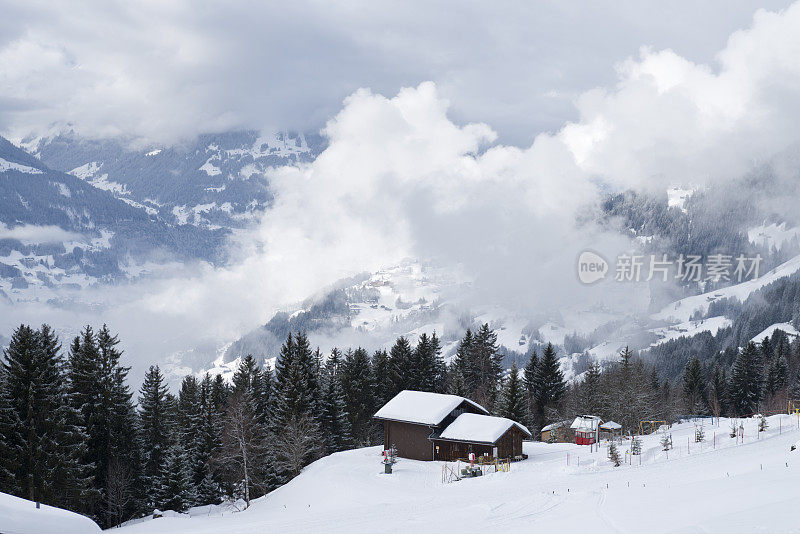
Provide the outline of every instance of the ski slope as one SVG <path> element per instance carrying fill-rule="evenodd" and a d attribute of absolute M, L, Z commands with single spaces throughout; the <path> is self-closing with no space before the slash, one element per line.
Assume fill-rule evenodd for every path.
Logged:
<path fill-rule="evenodd" d="M 44 505 L 37 509 L 34 502 L 0 492 L 0 533 L 7 534 L 93 534 L 100 533 L 101 529 L 91 519 L 66 510 Z"/>
<path fill-rule="evenodd" d="M 705 315 L 711 302 L 724 298 L 734 297 L 743 302 L 754 292 L 781 278 L 789 276 L 800 270 L 800 254 L 771 270 L 754 280 L 749 280 L 734 285 L 698 295 L 687 297 L 666 306 L 660 311 L 650 316 L 655 320 L 669 320 L 682 323 L 689 322 L 694 312 L 699 309 Z"/>
<path fill-rule="evenodd" d="M 614 469 L 608 460 L 606 448 L 591 453 L 589 447 L 570 444 L 524 443 L 529 459 L 512 465 L 510 472 L 442 484 L 442 463 L 399 460 L 392 475 L 382 474 L 379 446 L 335 454 L 313 463 L 289 484 L 254 502 L 249 510 L 208 517 L 168 517 L 145 521 L 122 528 L 119 534 L 148 534 L 189 533 L 203 534 L 269 532 L 305 533 L 320 532 L 540 532 L 553 531 L 646 532 L 650 534 L 666 532 L 800 532 L 800 517 L 795 509 L 800 481 L 800 451 L 790 452 L 790 446 L 800 439 L 797 416 L 770 416 L 767 432 L 757 433 L 757 419 L 744 420 L 744 442 L 730 437 L 728 419 L 716 425 L 705 424 L 706 443 L 694 443 L 694 423 L 683 423 L 672 427 L 674 449 L 665 453 L 659 445 L 660 434 L 644 437 L 642 458 Z M 624 458 L 627 443 L 618 448 Z"/>

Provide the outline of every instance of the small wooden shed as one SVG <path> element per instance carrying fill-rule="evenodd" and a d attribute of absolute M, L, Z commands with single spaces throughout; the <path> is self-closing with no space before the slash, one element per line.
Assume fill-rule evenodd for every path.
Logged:
<path fill-rule="evenodd" d="M 453 461 L 459 459 L 466 459 L 470 453 L 491 458 L 512 459 L 523 458 L 522 441 L 531 438 L 531 434 L 525 426 L 506 418 L 466 413 L 461 415 L 443 430 L 439 437 L 432 437 L 435 447 L 434 459 L 439 460 Z"/>
<path fill-rule="evenodd" d="M 569 419 L 564 421 L 560 421 L 547 425 L 541 429 L 541 441 L 546 442 L 564 443 L 573 441 L 574 437 L 574 433 L 570 427 L 570 423 Z"/>

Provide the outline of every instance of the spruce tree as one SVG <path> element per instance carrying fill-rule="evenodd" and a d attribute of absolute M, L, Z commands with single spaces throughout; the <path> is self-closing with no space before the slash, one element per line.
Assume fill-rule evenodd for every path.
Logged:
<path fill-rule="evenodd" d="M 470 353 L 472 378 L 467 377 L 468 387 L 471 382 L 477 385 L 473 393 L 474 399 L 491 411 L 494 407 L 497 399 L 498 389 L 502 372 L 502 356 L 498 351 L 497 336 L 490 328 L 488 323 L 484 323 L 474 336 Z"/>
<path fill-rule="evenodd" d="M 143 497 L 145 490 L 142 474 L 142 443 L 131 392 L 127 384 L 128 368 L 120 365 L 122 353 L 117 347 L 119 343 L 117 336 L 111 334 L 107 326 L 103 325 L 96 335 L 88 325 L 70 346 L 67 380 L 70 401 L 77 413 L 88 437 L 85 463 L 92 466 L 93 487 L 96 493 L 105 496 L 102 500 L 91 503 L 94 507 L 90 513 L 101 526 L 112 526 L 143 511 L 145 505 Z"/>
<path fill-rule="evenodd" d="M 539 359 L 535 349 L 531 351 L 530 357 L 523 370 L 524 377 L 523 380 L 528 396 L 532 400 L 535 394 L 535 377 Z"/>
<path fill-rule="evenodd" d="M 699 359 L 696 355 L 695 357 L 688 361 L 683 376 L 683 391 L 686 408 L 689 414 L 700 414 L 704 412 L 705 400 L 705 379 Z"/>
<path fill-rule="evenodd" d="M 562 371 L 560 370 L 554 347 L 549 342 L 544 351 L 536 373 L 534 385 L 536 409 L 536 422 L 539 427 L 545 425 L 545 411 L 548 407 L 556 405 L 562 398 L 566 390 L 566 383 Z"/>
<path fill-rule="evenodd" d="M 139 402 L 139 411 L 143 440 L 147 444 L 143 474 L 149 490 L 148 494 L 149 506 L 159 506 L 161 478 L 164 473 L 164 467 L 170 447 L 170 429 L 168 425 L 171 407 L 166 385 L 158 365 L 149 368 L 140 391 Z"/>
<path fill-rule="evenodd" d="M 376 426 L 372 418 L 377 409 L 374 393 L 375 389 L 375 383 L 369 357 L 365 349 L 359 347 L 354 351 L 347 351 L 342 367 L 342 376 L 341 383 L 344 395 L 346 409 L 349 419 L 353 438 L 356 446 L 365 446 L 373 444 Z"/>
<path fill-rule="evenodd" d="M 327 453 L 337 452 L 348 449 L 352 444 L 351 430 L 341 383 L 341 363 L 338 350 L 334 349 L 324 366 L 322 386 L 321 425 L 322 442 Z"/>
<path fill-rule="evenodd" d="M 59 343 L 49 326 L 43 325 L 38 332 L 26 325 L 22 325 L 13 332 L 8 348 L 4 351 L 0 374 L 0 437 L 3 455 L 0 462 L 3 475 L 1 490 L 31 500 L 44 502 L 52 505 L 82 510 L 86 499 L 91 498 L 89 472 L 84 462 L 86 436 L 78 425 L 78 417 L 68 402 Z"/>
<path fill-rule="evenodd" d="M 763 369 L 761 355 L 754 342 L 749 342 L 737 357 L 732 370 L 729 394 L 733 410 L 739 416 L 748 416 L 757 411 L 759 403 L 763 396 Z"/>
<path fill-rule="evenodd" d="M 391 397 L 404 390 L 413 389 L 417 386 L 417 369 L 415 369 L 414 354 L 409 342 L 405 337 L 401 336 L 396 340 L 389 353 L 391 393 Z"/>
<path fill-rule="evenodd" d="M 599 365 L 596 362 L 591 364 L 589 368 L 586 372 L 583 380 L 578 389 L 579 395 L 578 404 L 580 412 L 586 414 L 597 414 L 601 412 L 602 406 L 602 396 L 601 373 Z"/>
<path fill-rule="evenodd" d="M 387 350 L 377 350 L 372 357 L 372 365 L 375 382 L 375 402 L 378 407 L 382 406 L 392 398 L 392 394 L 394 387 L 391 381 L 391 370 L 389 356 Z M 337 354 L 340 356 L 337 348 Z"/>
<path fill-rule="evenodd" d="M 162 510 L 173 510 L 179 512 L 183 512 L 197 503 L 197 496 L 188 459 L 180 443 L 176 440 L 167 450 L 154 493 L 156 506 Z"/>
<path fill-rule="evenodd" d="M 314 358 L 305 335 L 300 333 L 294 336 L 290 334 L 281 349 L 281 353 L 276 365 L 276 394 L 272 424 L 272 431 L 276 445 L 276 475 L 279 483 L 285 483 L 299 472 L 298 466 L 302 467 L 317 458 L 321 445 L 318 404 L 319 400 L 319 388 Z M 290 442 L 289 438 L 298 438 Z"/>
<path fill-rule="evenodd" d="M 519 371 L 516 362 L 514 362 L 509 375 L 504 382 L 499 403 L 498 415 L 523 424 L 529 424 L 529 420 L 528 401 L 526 392 L 519 375 Z"/>

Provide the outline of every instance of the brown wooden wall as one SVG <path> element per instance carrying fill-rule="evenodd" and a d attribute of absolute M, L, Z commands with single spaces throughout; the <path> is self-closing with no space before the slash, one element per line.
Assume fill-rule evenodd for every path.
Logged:
<path fill-rule="evenodd" d="M 522 455 L 522 439 L 527 436 L 514 425 L 493 445 L 437 440 L 434 444 L 438 449 L 434 448 L 435 460 L 453 461 L 460 459 L 467 459 L 470 452 L 474 453 L 478 456 L 484 455 L 489 456 L 493 456 L 493 447 L 498 447 L 498 458 L 503 459 L 507 459 Z"/>
<path fill-rule="evenodd" d="M 393 444 L 397 449 L 397 453 L 399 457 L 418 460 L 433 460 L 433 443 L 428 439 L 432 431 L 430 426 L 392 421 L 384 421 L 384 448 L 389 449 Z"/>

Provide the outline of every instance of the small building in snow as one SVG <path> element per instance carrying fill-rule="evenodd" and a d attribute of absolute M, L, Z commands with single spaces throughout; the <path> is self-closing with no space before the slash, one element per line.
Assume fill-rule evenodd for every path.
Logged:
<path fill-rule="evenodd" d="M 467 458 L 470 453 L 501 458 L 512 458 L 522 455 L 522 439 L 531 437 L 530 432 L 522 425 L 508 419 L 490 416 L 488 411 L 477 403 L 463 397 L 452 395 L 404 390 L 389 401 L 373 416 L 384 423 L 384 448 L 388 449 L 395 445 L 399 457 L 420 460 L 451 460 Z"/>
<path fill-rule="evenodd" d="M 620 437 L 622 433 L 622 425 L 619 424 L 613 421 L 608 421 L 603 423 L 599 425 L 600 433 L 600 437 L 604 439 L 615 439 Z"/>
<path fill-rule="evenodd" d="M 546 425 L 541 430 L 541 441 L 553 443 L 564 443 L 573 441 L 574 437 L 574 433 L 570 427 L 570 423 L 569 419 L 564 421 L 560 421 Z"/>
<path fill-rule="evenodd" d="M 575 431 L 575 443 L 581 445 L 590 445 L 596 443 L 599 438 L 599 427 L 602 421 L 599 417 L 590 415 L 577 416 L 569 428 Z"/>

